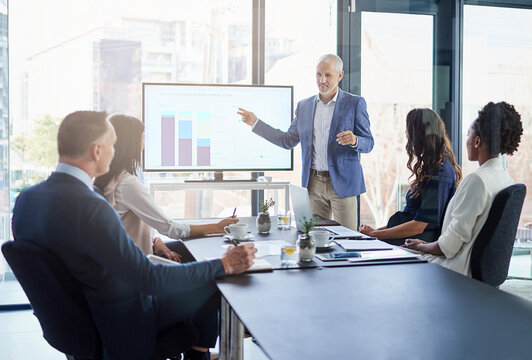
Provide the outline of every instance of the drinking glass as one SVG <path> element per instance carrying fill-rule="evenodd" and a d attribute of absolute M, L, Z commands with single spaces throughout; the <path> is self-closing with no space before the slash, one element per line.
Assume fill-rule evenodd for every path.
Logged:
<path fill-rule="evenodd" d="M 283 218 L 285 213 L 283 212 L 285 211 L 279 211 L 277 214 L 277 228 L 281 230 L 283 229 L 284 223 Z"/>
<path fill-rule="evenodd" d="M 291 212 L 289 211 L 283 212 L 285 211 L 280 211 L 277 217 L 277 221 L 278 229 L 285 230 L 289 230 L 291 226 Z"/>
<path fill-rule="evenodd" d="M 297 263 L 298 259 L 297 248 L 296 244 L 290 243 L 286 243 L 281 246 L 281 265 L 283 266 L 287 266 L 294 265 Z"/>

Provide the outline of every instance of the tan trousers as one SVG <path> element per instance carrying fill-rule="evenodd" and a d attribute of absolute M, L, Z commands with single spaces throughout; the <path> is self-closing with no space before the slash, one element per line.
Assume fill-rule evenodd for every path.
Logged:
<path fill-rule="evenodd" d="M 357 205 L 356 196 L 354 196 L 343 198 L 339 197 L 333 189 L 330 177 L 324 176 L 319 176 L 311 174 L 310 176 L 308 188 L 311 206 L 313 213 L 327 219 L 331 219 L 331 212 L 332 214 L 332 219 L 338 222 L 342 225 L 351 229 L 357 230 Z"/>

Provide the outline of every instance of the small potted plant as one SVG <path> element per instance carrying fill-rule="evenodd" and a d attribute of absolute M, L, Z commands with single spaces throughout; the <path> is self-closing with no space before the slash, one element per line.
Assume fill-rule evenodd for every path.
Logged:
<path fill-rule="evenodd" d="M 309 232 L 314 228 L 318 221 L 318 218 L 308 218 L 304 216 L 300 221 L 302 228 L 303 234 L 298 236 L 297 244 L 299 248 L 299 260 L 302 262 L 308 262 L 312 261 L 316 251 L 315 243 L 311 236 L 309 236 Z"/>
<path fill-rule="evenodd" d="M 260 206 L 260 212 L 256 220 L 257 231 L 260 233 L 268 233 L 271 228 L 271 218 L 269 214 L 268 209 L 274 205 L 275 201 L 271 198 L 269 200 L 263 201 L 261 199 Z"/>

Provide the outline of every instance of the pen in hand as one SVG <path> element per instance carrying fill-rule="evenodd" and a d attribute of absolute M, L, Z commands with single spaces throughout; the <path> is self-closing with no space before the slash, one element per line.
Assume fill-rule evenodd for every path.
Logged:
<path fill-rule="evenodd" d="M 233 219 L 236 215 L 236 211 L 237 207 L 235 207 L 233 212 L 232 217 Z"/>
<path fill-rule="evenodd" d="M 238 246 L 240 244 L 239 241 L 233 238 L 234 239 L 229 240 L 231 241 L 231 245 L 232 243 L 234 246 Z"/>

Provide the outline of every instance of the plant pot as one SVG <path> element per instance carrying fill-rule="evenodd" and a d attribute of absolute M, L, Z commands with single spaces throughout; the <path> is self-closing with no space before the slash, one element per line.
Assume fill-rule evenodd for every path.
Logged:
<path fill-rule="evenodd" d="M 271 220 L 270 216 L 268 212 L 260 212 L 256 219 L 256 223 L 257 231 L 260 233 L 269 233 L 271 228 Z"/>
<path fill-rule="evenodd" d="M 298 236 L 297 244 L 299 249 L 299 262 L 309 262 L 313 260 L 316 250 L 315 241 L 307 234 L 303 234 Z"/>

